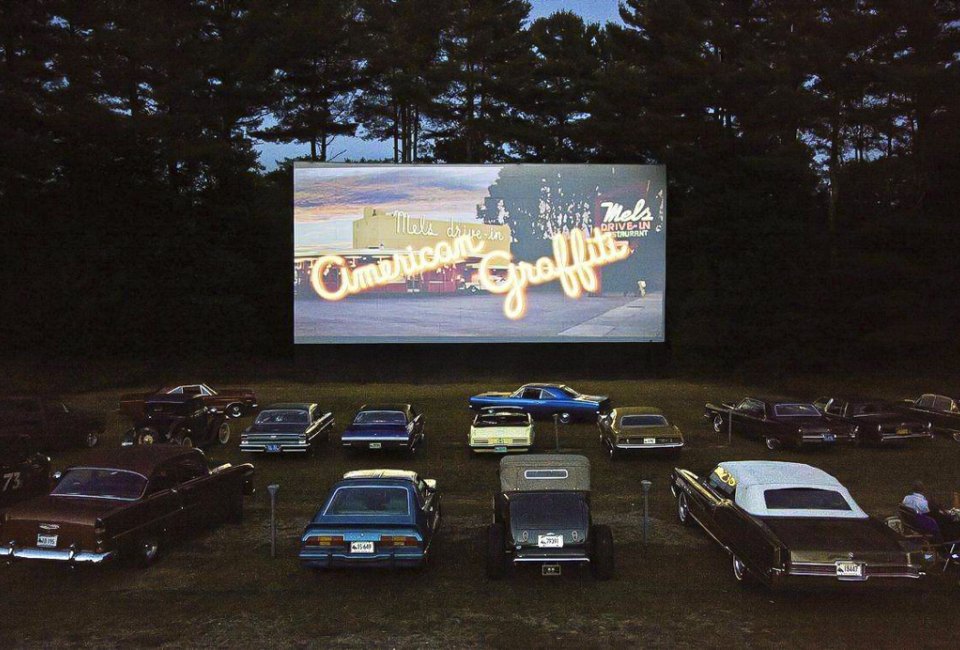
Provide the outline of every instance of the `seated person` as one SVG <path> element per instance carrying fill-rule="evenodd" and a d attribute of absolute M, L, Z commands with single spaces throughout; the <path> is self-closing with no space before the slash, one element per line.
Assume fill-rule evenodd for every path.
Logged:
<path fill-rule="evenodd" d="M 941 508 L 937 504 L 925 496 L 925 485 L 920 481 L 916 481 L 913 486 L 912 492 L 903 499 L 901 506 L 914 514 L 913 519 L 908 525 L 931 537 L 936 542 L 960 540 L 960 523 L 952 513 Z"/>

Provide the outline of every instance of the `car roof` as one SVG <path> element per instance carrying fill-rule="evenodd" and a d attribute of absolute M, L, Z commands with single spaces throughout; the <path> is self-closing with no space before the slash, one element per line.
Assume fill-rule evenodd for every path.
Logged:
<path fill-rule="evenodd" d="M 409 403 L 387 403 L 385 404 L 365 404 L 360 407 L 359 411 L 394 411 L 405 412 L 409 411 L 412 407 Z"/>
<path fill-rule="evenodd" d="M 317 405 L 314 403 L 305 403 L 284 402 L 280 403 L 271 404 L 261 410 L 260 412 L 272 410 L 308 410 Z"/>
<path fill-rule="evenodd" d="M 181 457 L 198 456 L 205 462 L 203 454 L 199 449 L 182 447 L 175 445 L 137 445 L 126 447 L 105 448 L 92 453 L 81 462 L 75 463 L 70 467 L 97 467 L 130 470 L 149 477 L 158 466 L 170 460 Z"/>
<path fill-rule="evenodd" d="M 499 469 L 501 492 L 522 491 L 546 491 L 563 490 L 590 491 L 590 462 L 585 456 L 574 454 L 525 454 L 527 455 L 506 456 L 501 459 Z M 533 470 L 553 470 L 566 470 L 565 475 L 547 480 L 540 478 L 530 478 L 526 471 Z"/>
<path fill-rule="evenodd" d="M 367 469 L 365 470 L 355 470 L 347 472 L 341 477 L 345 480 L 356 479 L 393 479 L 404 480 L 416 483 L 419 479 L 418 475 L 415 471 L 394 469 Z"/>
<path fill-rule="evenodd" d="M 781 484 L 785 482 L 795 483 L 800 482 L 812 485 L 835 486 L 841 485 L 836 478 L 820 469 L 803 463 L 779 461 L 726 461 L 719 464 L 736 479 L 738 486 Z"/>

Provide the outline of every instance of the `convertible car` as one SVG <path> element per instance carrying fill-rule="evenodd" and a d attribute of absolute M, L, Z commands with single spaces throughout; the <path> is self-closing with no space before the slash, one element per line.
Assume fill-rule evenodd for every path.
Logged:
<path fill-rule="evenodd" d="M 507 456 L 501 459 L 499 472 L 500 488 L 494 499 L 494 521 L 487 529 L 486 573 L 491 580 L 501 578 L 509 567 L 523 565 L 540 566 L 542 575 L 560 575 L 563 565 L 589 565 L 597 579 L 606 580 L 614 576 L 614 552 L 612 532 L 608 526 L 593 524 L 590 505 L 590 463 L 585 456 L 565 454 L 534 454 L 522 456 Z"/>
<path fill-rule="evenodd" d="M 335 419 L 331 412 L 323 412 L 316 403 L 279 403 L 270 406 L 259 413 L 253 424 L 241 434 L 240 450 L 246 452 L 289 453 L 305 453 L 311 451 L 315 443 L 327 441 Z"/>
<path fill-rule="evenodd" d="M 904 408 L 913 417 L 922 419 L 930 423 L 931 432 L 952 437 L 955 441 L 960 442 L 960 407 L 955 399 L 943 395 L 925 394 L 917 398 L 904 401 Z"/>
<path fill-rule="evenodd" d="M 598 424 L 601 445 L 606 448 L 611 459 L 615 458 L 624 453 L 656 450 L 667 451 L 678 454 L 684 446 L 684 438 L 679 428 L 675 425 L 670 424 L 661 410 L 650 407 L 620 407 L 598 417 Z"/>
<path fill-rule="evenodd" d="M 671 476 L 671 491 L 676 499 L 678 520 L 685 525 L 699 525 L 731 555 L 734 578 L 741 583 L 759 582 L 771 587 L 873 581 L 906 581 L 921 578 L 935 560 L 935 552 L 928 546 L 900 535 L 881 521 L 867 515 L 838 480 L 819 469 L 805 464 L 769 461 L 721 462 L 705 478 L 685 469 L 675 469 Z"/>
<path fill-rule="evenodd" d="M 933 436 L 930 423 L 925 423 L 915 417 L 905 416 L 897 406 L 884 401 L 875 399 L 834 397 L 821 397 L 813 403 L 828 419 L 859 427 L 857 442 L 861 444 L 900 445 L 912 440 L 930 440 Z"/>
<path fill-rule="evenodd" d="M 468 441 L 469 447 L 476 453 L 502 453 L 527 451 L 533 445 L 535 434 L 531 415 L 515 407 L 489 407 L 481 409 L 475 417 L 470 430 Z"/>
<path fill-rule="evenodd" d="M 424 416 L 409 404 L 392 404 L 388 405 L 363 405 L 340 438 L 342 446 L 349 449 L 395 450 L 406 450 L 413 454 L 423 441 L 424 435 Z"/>
<path fill-rule="evenodd" d="M 718 406 L 708 403 L 705 407 L 704 417 L 711 420 L 715 432 L 722 433 L 727 431 L 763 441 L 769 450 L 775 450 L 785 446 L 800 448 L 806 446 L 832 446 L 839 442 L 855 442 L 858 434 L 857 426 L 828 419 L 813 404 L 747 397 L 736 403 L 724 403 Z"/>
<path fill-rule="evenodd" d="M 560 422 L 565 424 L 575 420 L 594 422 L 600 413 L 608 412 L 610 405 L 609 398 L 605 396 L 593 396 L 581 394 L 569 387 L 561 384 L 527 384 L 511 393 L 501 392 L 487 392 L 472 396 L 469 400 L 470 408 L 476 410 L 488 407 L 517 407 L 537 418 L 546 419 L 558 414 Z"/>
<path fill-rule="evenodd" d="M 435 538 L 441 523 L 441 497 L 435 480 L 420 478 L 414 471 L 375 469 L 349 472 L 333 488 L 322 506 L 306 527 L 301 537 L 300 561 L 303 566 L 316 569 L 339 567 L 417 567 L 426 563 L 434 556 Z"/>

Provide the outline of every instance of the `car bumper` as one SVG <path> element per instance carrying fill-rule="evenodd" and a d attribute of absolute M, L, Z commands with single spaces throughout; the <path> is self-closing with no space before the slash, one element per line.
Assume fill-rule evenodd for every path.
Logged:
<path fill-rule="evenodd" d="M 397 554 L 393 553 L 378 553 L 366 555 L 351 554 L 340 551 L 300 551 L 299 558 L 301 565 L 307 568 L 319 569 L 349 567 L 362 568 L 393 568 L 416 567 L 422 565 L 425 557 L 422 552 Z"/>
<path fill-rule="evenodd" d="M 867 565 L 864 569 L 864 576 L 854 578 L 836 576 L 836 565 L 831 563 L 795 563 L 787 569 L 776 572 L 771 576 L 774 586 L 805 586 L 815 585 L 824 586 L 840 584 L 851 585 L 903 583 L 922 579 L 927 575 L 924 569 L 914 566 L 890 565 Z"/>
<path fill-rule="evenodd" d="M 891 434 L 881 435 L 877 441 L 881 444 L 895 444 L 910 440 L 929 440 L 933 438 L 933 433 L 913 433 L 904 435 Z"/>
<path fill-rule="evenodd" d="M 258 452 L 269 453 L 307 453 L 312 445 L 308 442 L 296 443 L 268 443 L 246 442 L 241 442 L 239 447 L 241 452 L 249 452 L 254 453 Z"/>
<path fill-rule="evenodd" d="M 522 452 L 528 451 L 532 445 L 531 441 L 526 440 L 506 443 L 499 443 L 495 444 L 483 441 L 470 441 L 468 444 L 473 451 L 479 453 L 499 453 Z"/>
<path fill-rule="evenodd" d="M 511 561 L 515 564 L 534 563 L 590 563 L 589 555 L 585 549 L 542 549 L 536 548 L 534 549 L 523 549 L 515 551 Z"/>
<path fill-rule="evenodd" d="M 411 439 L 406 437 L 400 438 L 370 437 L 352 437 L 341 439 L 341 444 L 344 448 L 367 449 L 409 449 L 411 445 Z M 380 445 L 378 447 L 370 445 Z"/>
<path fill-rule="evenodd" d="M 17 560 L 43 560 L 73 563 L 99 564 L 112 558 L 115 553 L 111 552 L 98 553 L 80 550 L 62 549 L 49 549 L 33 547 L 19 547 L 7 545 L 0 547 L 0 558 L 5 558 Z"/>
<path fill-rule="evenodd" d="M 646 444 L 640 443 L 624 443 L 618 442 L 614 443 L 614 448 L 619 451 L 630 451 L 668 449 L 681 449 L 684 445 L 684 441 L 673 441 L 669 442 L 662 442 Z"/>

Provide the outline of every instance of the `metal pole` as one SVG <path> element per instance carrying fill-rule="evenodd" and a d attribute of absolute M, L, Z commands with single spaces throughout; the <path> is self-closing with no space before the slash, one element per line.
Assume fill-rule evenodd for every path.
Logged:
<path fill-rule="evenodd" d="M 649 480 L 642 480 L 641 485 L 643 493 L 643 544 L 646 545 L 648 538 L 649 516 L 649 506 L 648 497 L 652 482 Z"/>
<path fill-rule="evenodd" d="M 270 508 L 271 512 L 270 519 L 270 546 L 271 558 L 276 558 L 276 514 L 275 516 L 277 494 L 280 486 L 277 484 L 271 484 L 266 487 L 270 497 Z"/>
<path fill-rule="evenodd" d="M 555 433 L 555 451 L 560 452 L 559 439 L 559 415 L 555 413 L 553 416 Z"/>

